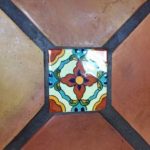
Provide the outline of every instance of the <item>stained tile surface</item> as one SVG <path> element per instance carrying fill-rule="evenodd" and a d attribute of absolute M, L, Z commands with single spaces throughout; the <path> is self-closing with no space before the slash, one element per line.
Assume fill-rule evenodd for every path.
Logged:
<path fill-rule="evenodd" d="M 15 25 L 0 9 L 0 150 L 17 135 L 25 126 L 31 119 L 40 109 L 44 102 L 44 86 L 43 79 L 44 81 L 43 72 L 43 55 L 39 48 Z"/>
<path fill-rule="evenodd" d="M 131 126 L 135 128 L 140 135 L 150 144 L 150 88 L 150 69 L 149 65 L 150 57 L 150 32 L 149 28 L 150 24 L 150 15 L 144 19 L 144 20 L 133 32 L 117 49 L 114 53 L 112 59 L 113 64 L 112 67 L 112 101 L 113 105 L 118 112 L 128 121 Z"/>
<path fill-rule="evenodd" d="M 121 26 L 135 11 L 141 4 L 147 0 L 85 0 L 62 0 L 58 1 L 54 0 L 29 0 L 31 1 L 23 0 L 13 0 L 14 3 L 32 20 L 41 31 L 45 33 L 45 34 L 55 45 L 60 46 L 102 46 Z"/>
<path fill-rule="evenodd" d="M 116 132 L 114 128 L 113 128 L 97 113 L 91 113 L 93 114 L 65 115 L 61 115 L 55 116 L 41 129 L 39 131 L 23 148 L 23 150 L 34 150 L 32 149 L 41 150 L 46 150 L 50 149 L 55 150 L 104 150 L 130 150 L 132 149 L 130 145 Z"/>
<path fill-rule="evenodd" d="M 99 110 L 104 108 L 106 103 L 107 83 L 107 51 L 102 49 L 83 49 L 77 48 L 79 49 L 67 49 L 49 50 L 49 90 L 50 112 L 67 112 L 92 111 Z"/>

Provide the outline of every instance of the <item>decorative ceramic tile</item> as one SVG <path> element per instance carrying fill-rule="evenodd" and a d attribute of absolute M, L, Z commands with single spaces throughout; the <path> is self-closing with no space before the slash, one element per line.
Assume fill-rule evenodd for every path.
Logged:
<path fill-rule="evenodd" d="M 88 111 L 92 111 L 99 110 L 104 108 L 106 104 L 107 82 L 107 54 L 106 50 L 90 49 L 60 49 L 58 50 L 49 50 L 49 90 L 50 112 L 71 112 Z"/>

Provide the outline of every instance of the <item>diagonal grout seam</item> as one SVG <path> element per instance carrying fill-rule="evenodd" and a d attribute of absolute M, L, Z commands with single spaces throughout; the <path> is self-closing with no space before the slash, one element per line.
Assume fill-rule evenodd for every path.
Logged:
<path fill-rule="evenodd" d="M 47 109 L 43 108 L 42 108 L 38 114 L 28 123 L 26 127 L 22 130 L 21 131 L 10 143 L 6 146 L 4 150 L 20 150 L 25 143 L 41 128 L 52 116 L 51 117 L 50 113 L 47 112 Z"/>
<path fill-rule="evenodd" d="M 100 113 L 116 130 L 120 133 L 122 137 L 124 137 L 127 142 L 136 150 L 148 150 L 150 149 L 150 145 L 136 132 L 122 116 L 112 107 L 108 108 L 110 109 L 104 110 L 104 111 Z"/>
<path fill-rule="evenodd" d="M 112 54 L 116 49 L 128 36 L 144 19 L 149 13 L 150 11 L 150 1 L 148 1 L 140 7 L 127 21 L 111 38 L 103 47 L 109 50 L 108 53 L 108 89 L 107 102 L 107 106 L 105 110 L 99 113 L 119 132 L 134 149 L 139 150 L 149 150 L 150 148 L 150 146 L 129 124 L 111 105 L 112 98 L 111 97 L 111 81 L 112 63 Z"/>
<path fill-rule="evenodd" d="M 54 44 L 53 44 L 43 35 L 41 31 L 39 31 L 37 27 L 22 13 L 24 12 L 22 12 L 9 0 L 0 0 L 0 8 L 15 22 L 18 26 L 31 40 L 35 42 L 38 47 L 44 51 L 46 51 L 51 48 L 54 48 L 55 47 Z"/>
<path fill-rule="evenodd" d="M 150 12 L 150 1 L 148 0 L 146 1 L 148 2 L 145 2 L 142 6 L 138 8 L 134 14 L 121 26 L 116 32 L 103 46 L 104 48 L 109 49 L 113 54 L 113 50 L 114 52 L 115 50 L 129 35 L 143 20 Z"/>
<path fill-rule="evenodd" d="M 49 103 L 48 99 L 49 95 L 48 88 L 48 57 L 48 51 L 44 51 L 44 74 L 45 96 L 45 101 L 44 105 L 41 109 L 29 122 L 24 128 L 5 148 L 5 150 L 20 150 L 23 145 L 40 129 L 53 115 L 54 114 L 49 113 Z"/>
<path fill-rule="evenodd" d="M 28 141 L 36 132 L 39 128 L 45 124 L 53 115 L 49 113 L 48 108 L 49 107 L 48 102 L 48 62 L 48 54 L 47 49 L 56 47 L 51 43 L 47 39 L 34 25 L 10 0 L 1 0 L 0 3 L 0 8 L 17 24 L 26 35 L 30 37 L 32 41 L 34 41 L 37 46 L 41 49 L 43 50 L 44 56 L 44 76 L 45 94 L 45 103 L 41 110 L 36 114 L 36 115 L 26 126 L 5 148 L 7 150 L 13 149 L 17 150 L 21 149 L 22 145 Z"/>

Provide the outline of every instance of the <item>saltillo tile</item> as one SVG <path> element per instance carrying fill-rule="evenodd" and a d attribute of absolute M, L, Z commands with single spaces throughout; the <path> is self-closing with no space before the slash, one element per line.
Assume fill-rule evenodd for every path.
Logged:
<path fill-rule="evenodd" d="M 12 0 L 31 20 L 55 45 L 60 46 L 102 46 L 123 24 L 135 11 L 138 7 L 142 5 L 146 0 L 106 0 L 85 0 L 87 1 L 79 0 L 62 0 L 58 1 L 54 0 L 29 0 L 31 1 L 23 0 Z"/>
<path fill-rule="evenodd" d="M 91 113 L 86 114 L 80 113 L 81 114 L 60 115 L 56 115 L 47 122 L 27 143 L 22 149 L 23 150 L 34 150 L 32 149 L 41 150 L 46 150 L 50 149 L 55 150 L 99 150 L 132 150 L 132 148 L 121 136 L 102 116 L 98 113 Z"/>
<path fill-rule="evenodd" d="M 149 28 L 150 24 L 150 16 L 149 14 L 130 35 L 116 50 L 113 54 L 112 59 L 112 103 L 115 108 L 129 123 L 150 145 L 150 88 L 150 71 L 149 67 L 150 53 L 150 32 Z"/>
<path fill-rule="evenodd" d="M 24 34 L 6 14 L 0 10 L 0 149 L 2 149 L 18 134 L 33 117 L 40 109 L 44 103 L 44 90 L 43 55 L 41 50 Z"/>

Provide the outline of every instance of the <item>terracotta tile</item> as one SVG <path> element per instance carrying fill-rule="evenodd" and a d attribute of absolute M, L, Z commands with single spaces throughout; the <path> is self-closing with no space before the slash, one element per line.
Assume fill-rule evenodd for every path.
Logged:
<path fill-rule="evenodd" d="M 43 72 L 43 55 L 39 48 L 11 21 L 0 9 L 0 149 L 3 149 L 4 146 L 10 142 L 31 119 L 40 109 L 44 102 L 44 86 L 43 79 L 44 81 Z"/>
<path fill-rule="evenodd" d="M 106 103 L 107 83 L 107 51 L 102 49 L 83 49 L 80 48 L 76 49 L 57 49 L 49 50 L 49 89 L 50 111 L 53 112 L 69 112 L 90 111 L 96 111 L 100 110 L 104 108 Z"/>
<path fill-rule="evenodd" d="M 45 34 L 55 45 L 60 46 L 102 46 L 135 11 L 138 7 L 147 0 L 100 0 L 102 1 L 96 0 L 85 0 L 87 1 L 81 0 L 62 0 L 58 1 L 54 0 L 29 0 L 31 1 L 23 0 L 13 0 L 14 3 L 32 20 L 41 31 L 45 33 Z"/>
<path fill-rule="evenodd" d="M 113 58 L 112 79 L 112 101 L 113 105 L 118 112 L 129 122 L 146 141 L 150 144 L 150 88 L 150 71 L 149 67 L 150 53 L 150 32 L 149 28 L 150 22 L 150 15 L 144 19 L 144 20 L 133 32 L 116 50 L 113 55 L 112 60 Z"/>
<path fill-rule="evenodd" d="M 130 150 L 132 149 L 130 145 L 128 145 L 126 141 L 115 131 L 116 130 L 109 125 L 101 115 L 97 113 L 87 114 L 83 113 L 85 114 L 80 113 L 82 114 L 66 115 L 59 115 L 55 116 L 50 120 L 48 122 L 44 127 L 40 129 L 38 133 L 21 149 L 26 150 L 34 150 L 32 149 L 41 150 L 47 150 L 49 149 L 56 150 L 101 150 L 99 149 L 106 150 Z"/>

